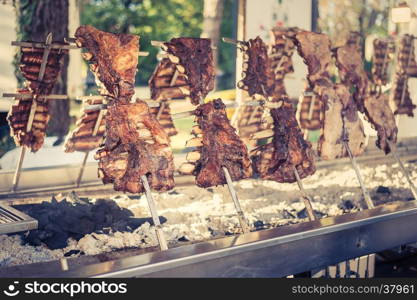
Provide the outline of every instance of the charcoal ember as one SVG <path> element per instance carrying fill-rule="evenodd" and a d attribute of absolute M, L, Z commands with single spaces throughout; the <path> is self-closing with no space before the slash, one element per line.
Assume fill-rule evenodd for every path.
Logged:
<path fill-rule="evenodd" d="M 345 211 L 350 211 L 357 207 L 356 206 L 351 200 L 342 200 L 342 202 L 338 207 Z"/>
<path fill-rule="evenodd" d="M 389 76 L 388 71 L 390 64 L 394 58 L 395 50 L 395 44 L 393 40 L 386 38 L 376 38 L 373 42 L 373 48 L 374 48 L 372 60 L 372 80 L 375 85 L 379 86 L 383 86 L 389 84 Z"/>
<path fill-rule="evenodd" d="M 50 202 L 43 202 L 40 204 L 26 205 L 20 209 L 29 215 L 38 220 L 38 229 L 30 231 L 28 235 L 22 235 L 24 242 L 36 246 L 45 244 L 51 249 L 56 249 L 68 247 L 67 238 L 72 238 L 79 240 L 87 234 L 104 230 L 111 227 L 113 231 L 131 231 L 137 228 L 148 220 L 140 220 L 140 222 L 132 217 L 133 213 L 126 209 L 120 208 L 115 202 L 110 200 L 99 199 L 92 203 L 87 203 L 83 204 L 76 202 L 76 203 L 65 200 L 58 202 L 55 199 Z"/>
<path fill-rule="evenodd" d="M 238 82 L 238 87 L 248 92 L 251 97 L 257 94 L 267 97 L 272 95 L 275 87 L 274 74 L 271 66 L 271 62 L 268 56 L 268 51 L 267 47 L 260 37 L 256 37 L 255 39 L 251 39 L 240 44 L 239 45 L 243 52 L 243 76 L 242 80 Z"/>
<path fill-rule="evenodd" d="M 115 101 L 122 103 L 129 103 L 134 94 L 135 78 L 137 68 L 139 52 L 139 38 L 137 35 L 125 34 L 114 34 L 101 31 L 89 25 L 82 25 L 75 31 L 76 44 L 80 47 L 86 48 L 88 52 L 83 53 L 83 57 L 90 63 L 90 68 L 97 78 L 100 85 L 100 95 L 111 98 L 110 102 Z"/>
<path fill-rule="evenodd" d="M 100 112 L 99 110 L 91 111 L 83 109 L 83 113 L 80 119 L 78 119 L 76 123 L 76 127 L 67 137 L 65 141 L 65 152 L 72 152 L 77 151 L 86 152 L 91 151 L 99 147 L 103 141 L 105 132 L 105 117 L 104 113 L 101 119 L 100 124 L 97 124 Z M 88 98 L 84 100 L 84 105 L 99 105 L 104 104 L 103 99 L 95 98 Z M 95 133 L 94 131 L 97 125 L 97 130 Z"/>
<path fill-rule="evenodd" d="M 69 251 L 64 254 L 64 257 L 72 257 L 70 256 L 81 254 L 79 255 L 84 255 L 84 252 L 83 252 L 79 250 L 73 249 Z"/>
<path fill-rule="evenodd" d="M 389 187 L 382 186 L 378 186 L 377 190 L 376 188 L 376 193 L 385 194 L 390 194 L 392 193 Z"/>
<path fill-rule="evenodd" d="M 11 135 L 14 139 L 15 144 L 18 146 L 25 146 L 31 149 L 32 152 L 36 152 L 42 147 L 46 133 L 46 129 L 50 118 L 48 104 L 46 101 L 42 101 L 34 96 L 33 97 L 21 99 L 17 98 L 16 97 L 15 102 L 11 107 L 7 116 L 7 120 L 11 130 Z M 27 126 L 29 119 L 32 105 L 36 101 L 36 107 L 33 119 L 32 125 L 29 131 L 27 130 Z M 30 94 L 31 92 L 27 89 L 19 89 L 18 94 Z"/>
<path fill-rule="evenodd" d="M 200 99 L 204 99 L 207 94 L 214 88 L 215 72 L 213 62 L 213 54 L 211 46 L 211 40 L 203 38 L 194 38 L 182 37 L 180 38 L 172 38 L 169 42 L 165 42 L 162 48 L 166 51 L 171 62 L 175 63 L 177 69 L 186 80 L 188 87 L 181 90 L 186 92 L 194 105 L 198 105 L 200 103 Z"/>
<path fill-rule="evenodd" d="M 146 176 L 150 186 L 153 190 L 160 191 L 166 191 L 171 190 L 174 186 L 174 170 L 173 157 L 168 136 L 153 114 L 151 114 L 148 105 L 143 101 L 137 101 L 136 103 L 120 104 L 113 105 L 109 107 L 106 117 L 106 135 L 105 144 L 97 152 L 95 157 L 99 162 L 99 175 L 102 179 L 104 183 L 114 183 L 114 190 L 135 193 L 141 193 L 145 192 L 140 176 Z"/>
<path fill-rule="evenodd" d="M 291 183 L 298 181 L 295 176 L 294 167 L 296 168 L 301 179 L 314 174 L 316 170 L 314 158 L 311 143 L 305 140 L 296 120 L 294 108 L 291 103 L 285 101 L 280 108 L 272 109 L 270 112 L 273 119 L 273 129 L 274 133 L 272 142 L 258 147 L 251 151 L 251 158 L 253 162 L 253 166 L 255 173 L 259 174 L 262 179 Z"/>
<path fill-rule="evenodd" d="M 194 138 L 187 143 L 187 146 L 196 147 L 196 151 L 191 152 L 187 156 L 187 163 L 181 166 L 179 172 L 185 174 L 192 174 L 196 176 L 196 182 L 197 186 L 205 188 L 219 185 L 223 185 L 227 183 L 222 167 L 226 167 L 231 175 L 232 180 L 237 181 L 242 179 L 249 178 L 252 174 L 251 164 L 246 147 L 236 133 L 234 128 L 231 126 L 227 117 L 224 104 L 219 98 L 208 103 L 198 106 L 195 113 L 198 126 L 193 129 Z M 184 166 L 190 167 L 184 170 Z"/>

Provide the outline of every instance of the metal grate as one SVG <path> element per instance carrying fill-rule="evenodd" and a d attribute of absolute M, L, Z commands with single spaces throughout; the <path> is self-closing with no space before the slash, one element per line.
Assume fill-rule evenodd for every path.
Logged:
<path fill-rule="evenodd" d="M 9 206 L 4 204 L 0 204 L 0 234 L 4 234 L 24 231 L 29 230 L 37 229 L 38 225 L 38 221 L 23 213 Z"/>

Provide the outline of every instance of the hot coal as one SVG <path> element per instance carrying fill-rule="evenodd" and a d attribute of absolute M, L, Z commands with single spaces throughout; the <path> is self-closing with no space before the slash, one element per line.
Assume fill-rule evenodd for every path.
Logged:
<path fill-rule="evenodd" d="M 60 249 L 68 246 L 67 239 L 72 238 L 79 240 L 87 234 L 93 233 L 116 232 L 131 232 L 146 222 L 152 223 L 151 218 L 133 218 L 133 213 L 129 210 L 125 208 L 120 208 L 115 201 L 106 199 L 98 199 L 93 203 L 77 202 L 73 202 L 65 200 L 58 202 L 53 198 L 51 202 L 42 202 L 41 204 L 27 205 L 18 208 L 39 221 L 38 229 L 29 232 L 22 237 L 24 242 L 34 246 L 38 246 L 44 243 L 51 249 Z M 166 218 L 160 218 L 161 223 L 165 222 Z"/>
<path fill-rule="evenodd" d="M 378 193 L 387 194 L 391 194 L 391 191 L 389 187 L 382 186 L 378 186 L 377 190 L 375 191 Z"/>

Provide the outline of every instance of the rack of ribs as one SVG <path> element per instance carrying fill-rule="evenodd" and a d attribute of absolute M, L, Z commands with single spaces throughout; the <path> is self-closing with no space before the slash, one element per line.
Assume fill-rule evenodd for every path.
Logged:
<path fill-rule="evenodd" d="M 11 133 L 17 146 L 27 146 L 33 152 L 37 151 L 42 147 L 46 132 L 47 124 L 50 118 L 48 111 L 48 100 L 38 96 L 45 96 L 51 94 L 54 85 L 58 77 L 61 67 L 63 57 L 69 51 L 61 49 L 51 49 L 47 58 L 44 75 L 40 81 L 38 77 L 40 72 L 43 56 L 45 48 L 35 48 L 21 47 L 21 55 L 19 68 L 25 79 L 25 88 L 17 90 L 19 95 L 32 94 L 32 97 L 26 98 L 21 98 L 17 97 L 8 114 L 7 119 L 11 129 Z M 35 108 L 32 114 L 30 114 L 32 106 Z"/>
<path fill-rule="evenodd" d="M 101 95 L 109 99 L 109 106 L 114 101 L 121 103 L 128 103 L 134 94 L 135 75 L 138 62 L 139 50 L 139 38 L 137 35 L 125 34 L 114 34 L 101 31 L 89 25 L 82 25 L 75 31 L 76 45 L 89 50 L 81 55 L 89 62 L 91 71 L 95 74 L 97 83 L 100 87 L 99 91 Z"/>
<path fill-rule="evenodd" d="M 227 168 L 233 181 L 249 178 L 252 174 L 252 169 L 246 146 L 240 139 L 231 125 L 227 117 L 224 104 L 221 99 L 217 99 L 208 103 L 199 105 L 195 111 L 197 125 L 193 127 L 192 133 L 194 136 L 185 146 L 195 148 L 195 150 L 187 154 L 187 162 L 180 166 L 179 170 L 180 174 L 195 175 L 197 186 L 205 188 L 214 186 L 227 184 L 227 183 L 222 167 Z"/>
<path fill-rule="evenodd" d="M 404 114 L 413 117 L 414 115 L 413 110 L 417 107 L 413 103 L 409 91 L 408 78 L 413 76 L 417 77 L 417 64 L 415 60 L 414 49 L 414 36 L 406 34 L 401 39 L 400 45 L 398 50 L 396 71 L 393 86 L 393 92 L 391 95 L 390 103 L 393 108 L 395 114 Z"/>
<path fill-rule="evenodd" d="M 389 78 L 388 69 L 390 64 L 394 57 L 395 51 L 395 45 L 393 41 L 389 39 L 376 38 L 373 42 L 373 47 L 372 68 L 371 73 L 372 71 L 372 80 L 374 85 L 379 86 L 386 86 L 389 82 Z"/>
<path fill-rule="evenodd" d="M 307 89 L 302 95 L 298 105 L 298 109 L 297 113 L 300 126 L 302 129 L 313 130 L 317 130 L 321 129 L 323 122 L 324 115 L 323 112 L 323 105 L 319 98 L 314 93 L 311 89 Z"/>
<path fill-rule="evenodd" d="M 250 155 L 253 163 L 254 170 L 262 179 L 275 181 L 283 183 L 292 183 L 297 181 L 294 170 L 296 168 L 301 179 L 313 174 L 316 171 L 313 152 L 311 147 L 311 143 L 305 140 L 296 120 L 294 108 L 291 103 L 284 101 L 283 105 L 279 108 L 274 108 L 270 110 L 273 121 L 273 137 L 272 142 L 258 147 L 252 150 Z"/>
<path fill-rule="evenodd" d="M 115 191 L 121 191 L 133 193 L 141 193 L 145 192 L 141 179 L 142 174 L 146 176 L 150 186 L 153 190 L 160 191 L 168 191 L 174 187 L 174 170 L 173 157 L 168 136 L 149 109 L 146 103 L 142 101 L 134 103 L 118 103 L 108 107 L 108 111 L 106 117 L 106 137 L 104 146 L 97 151 L 95 158 L 99 160 L 99 174 L 104 183 L 113 183 Z"/>
<path fill-rule="evenodd" d="M 192 104 L 197 105 L 200 103 L 200 99 L 204 99 L 209 92 L 214 89 L 215 72 L 213 62 L 213 56 L 210 39 L 200 38 L 190 38 L 182 37 L 180 38 L 174 38 L 167 42 L 163 43 L 161 48 L 167 52 L 169 60 L 173 63 L 180 74 L 180 81 L 182 86 L 179 89 L 183 94 L 190 98 Z M 182 85 L 184 80 L 186 81 L 186 85 Z M 178 90 L 171 93 L 178 93 Z"/>
<path fill-rule="evenodd" d="M 151 112 L 155 115 L 170 137 L 171 136 L 176 135 L 177 131 L 173 123 L 170 106 L 167 100 L 174 99 L 184 99 L 188 90 L 187 86 L 187 82 L 184 74 L 180 74 L 177 70 L 175 64 L 171 62 L 168 58 L 163 58 L 157 66 L 154 72 L 149 80 L 149 84 L 151 92 L 151 97 L 152 99 L 160 102 L 160 107 L 151 107 Z"/>
<path fill-rule="evenodd" d="M 323 123 L 318 148 L 319 155 L 324 159 L 334 159 L 349 156 L 344 143 L 345 141 L 354 156 L 360 155 L 364 152 L 366 145 L 366 139 L 362 122 L 359 118 L 356 105 L 351 96 L 347 87 L 341 84 L 334 84 L 331 79 L 329 69 L 332 62 L 332 57 L 330 41 L 327 35 L 304 31 L 296 34 L 295 41 L 299 53 L 307 65 L 308 69 L 308 80 L 313 90 L 318 96 L 322 103 L 323 111 Z"/>
<path fill-rule="evenodd" d="M 242 89 L 248 92 L 250 96 L 261 95 L 267 97 L 273 93 L 274 89 L 274 74 L 271 66 L 271 62 L 268 56 L 268 51 L 267 47 L 261 38 L 257 37 L 253 39 L 239 43 L 238 46 L 243 52 L 242 80 L 237 83 L 238 88 Z"/>
<path fill-rule="evenodd" d="M 44 140 L 47 124 L 50 117 L 48 113 L 48 103 L 45 101 L 38 101 L 32 96 L 31 98 L 15 99 L 16 102 L 12 105 L 7 117 L 8 122 L 11 129 L 11 133 L 17 146 L 26 146 L 30 148 L 32 152 L 36 152 L 42 147 Z M 27 126 L 33 101 L 37 101 L 36 109 L 33 118 L 33 122 L 30 130 L 27 130 Z M 28 89 L 21 89 L 17 91 L 20 94 L 32 94 Z"/>
<path fill-rule="evenodd" d="M 92 110 L 84 110 L 81 118 L 77 120 L 76 124 L 76 128 L 68 135 L 64 146 L 65 148 L 65 152 L 75 152 L 73 151 L 87 152 L 91 151 L 99 147 L 102 143 L 104 138 L 105 130 L 105 111 Z M 95 97 L 93 98 L 87 98 L 83 101 L 85 106 L 90 105 L 99 105 L 104 104 L 103 99 Z"/>

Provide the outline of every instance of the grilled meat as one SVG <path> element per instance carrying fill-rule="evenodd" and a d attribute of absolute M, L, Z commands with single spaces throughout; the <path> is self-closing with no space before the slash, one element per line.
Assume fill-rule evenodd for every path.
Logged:
<path fill-rule="evenodd" d="M 76 128 L 68 135 L 64 146 L 65 148 L 65 152 L 72 152 L 77 151 L 86 152 L 91 151 L 99 147 L 103 141 L 105 132 L 105 111 L 103 110 L 100 117 L 100 111 L 96 110 L 92 111 L 84 110 L 82 116 L 76 123 Z M 84 102 L 85 105 L 98 105 L 103 104 L 103 98 L 87 98 Z"/>
<path fill-rule="evenodd" d="M 171 62 L 168 58 L 163 58 L 157 66 L 154 72 L 149 80 L 149 84 L 151 92 L 151 98 L 154 100 L 183 99 L 189 95 L 190 88 L 187 82 L 186 74 L 181 74 L 177 69 L 175 64 Z"/>
<path fill-rule="evenodd" d="M 373 95 L 367 98 L 365 102 L 365 113 L 367 118 L 371 124 L 373 128 L 377 131 L 378 139 L 376 145 L 387 154 L 391 151 L 388 141 L 392 142 L 394 144 L 396 143 L 398 130 L 393 113 L 388 103 L 388 95 L 384 94 L 379 95 L 381 96 L 375 96 Z"/>
<path fill-rule="evenodd" d="M 101 31 L 89 25 L 83 25 L 77 29 L 75 34 L 77 46 L 85 48 L 89 51 L 82 54 L 83 56 L 90 64 L 90 68 L 97 78 L 97 82 L 101 88 L 99 91 L 101 95 L 110 98 L 109 104 L 116 100 L 121 103 L 129 103 L 130 100 L 134 93 L 134 89 L 135 77 L 137 69 L 139 49 L 139 38 L 137 35 L 125 34 L 114 34 Z"/>
<path fill-rule="evenodd" d="M 297 112 L 300 125 L 301 128 L 309 130 L 319 130 L 322 126 L 324 116 L 323 111 L 323 103 L 316 94 L 309 88 L 303 95 L 301 100 L 298 105 L 298 112 Z"/>
<path fill-rule="evenodd" d="M 47 124 L 50 117 L 48 113 L 48 104 L 46 101 L 42 101 L 35 99 L 35 95 L 29 98 L 19 99 L 17 97 L 8 114 L 7 120 L 11 129 L 11 133 L 17 146 L 25 146 L 31 149 L 32 152 L 36 152 L 42 147 L 44 140 Z M 31 94 L 30 89 L 22 89 L 18 90 L 18 94 Z M 35 112 L 32 119 L 30 117 L 30 113 L 32 105 L 35 105 Z M 27 130 L 28 122 L 32 123 L 30 130 Z"/>
<path fill-rule="evenodd" d="M 293 39 L 297 47 L 298 52 L 308 67 L 308 75 L 307 77 L 310 85 L 317 94 L 321 95 L 320 89 L 331 87 L 332 83 L 330 75 L 330 68 L 332 61 L 332 56 L 330 48 L 331 47 L 328 35 L 305 31 L 302 31 L 297 33 Z"/>
<path fill-rule="evenodd" d="M 106 116 L 106 137 L 104 146 L 98 150 L 95 158 L 99 160 L 99 175 L 102 179 L 104 183 L 113 183 L 115 191 L 121 191 L 133 193 L 143 193 L 144 189 L 141 179 L 142 174 L 146 176 L 152 189 L 158 191 L 168 191 L 174 187 L 174 170 L 173 157 L 168 136 L 156 119 L 151 113 L 146 103 L 141 100 L 136 103 L 119 103 L 109 106 Z"/>
<path fill-rule="evenodd" d="M 179 88 L 181 92 L 189 97 L 194 105 L 198 105 L 200 103 L 200 99 L 204 99 L 209 92 L 214 88 L 215 72 L 213 62 L 213 55 L 211 47 L 211 40 L 203 38 L 175 38 L 163 44 L 162 49 L 168 53 L 168 57 L 171 62 L 174 63 L 182 78 L 186 79 L 186 85 Z"/>
<path fill-rule="evenodd" d="M 374 49 L 372 61 L 372 80 L 375 85 L 379 86 L 383 86 L 389 84 L 389 78 L 388 69 L 391 61 L 393 60 L 395 52 L 395 45 L 393 41 L 389 39 L 380 39 L 378 38 L 373 41 L 373 47 Z"/>
<path fill-rule="evenodd" d="M 26 79 L 25 84 L 26 88 L 18 90 L 18 94 L 32 94 L 32 97 L 22 99 L 16 98 L 16 101 L 9 111 L 7 119 L 11 129 L 11 133 L 17 146 L 25 146 L 31 149 L 32 152 L 36 152 L 42 147 L 46 133 L 47 124 L 50 118 L 48 111 L 48 101 L 41 97 L 51 94 L 53 87 L 57 80 L 61 66 L 63 57 L 69 51 L 60 49 L 50 49 L 46 62 L 45 71 L 41 79 L 39 79 L 43 57 L 45 50 L 44 48 L 34 48 L 22 47 L 19 68 L 24 78 Z M 35 110 L 31 116 L 32 107 Z"/>
<path fill-rule="evenodd" d="M 187 147 L 195 147 L 195 151 L 188 153 L 187 158 L 188 162 L 184 164 L 179 168 L 179 172 L 183 174 L 192 174 L 196 176 L 196 182 L 197 186 L 205 188 L 214 186 L 227 184 L 226 179 L 222 168 L 226 166 L 231 176 L 232 180 L 237 181 L 242 179 L 249 178 L 252 174 L 251 164 L 246 147 L 236 134 L 235 129 L 231 126 L 227 117 L 224 104 L 219 98 L 208 103 L 199 105 L 195 112 L 197 123 L 192 132 L 195 137 L 187 142 Z"/>
<path fill-rule="evenodd" d="M 324 109 L 324 120 L 321 137 L 319 141 L 318 150 L 319 156 L 326 160 L 329 160 L 338 158 L 347 157 L 348 153 L 344 145 L 345 141 L 354 156 L 360 156 L 364 151 L 367 144 L 362 122 L 359 117 L 355 102 L 353 100 L 348 89 L 343 84 L 339 84 L 323 91 Z"/>
<path fill-rule="evenodd" d="M 417 76 L 417 64 L 415 60 L 414 49 L 414 36 L 406 34 L 402 37 L 398 51 L 397 60 L 396 72 L 394 81 L 393 86 L 393 92 L 391 97 L 390 102 L 395 114 L 404 114 L 413 117 L 414 115 L 413 110 L 417 107 L 414 105 L 409 92 L 408 80 L 410 76 Z"/>
<path fill-rule="evenodd" d="M 301 179 L 313 174 L 316 171 L 313 152 L 311 148 L 311 143 L 304 140 L 303 135 L 299 127 L 295 116 L 295 112 L 291 103 L 285 101 L 283 105 L 279 108 L 275 108 L 270 110 L 271 115 L 273 119 L 273 131 L 274 133 L 272 142 L 258 147 L 251 151 L 251 155 L 254 170 L 262 179 L 275 181 L 283 183 L 292 183 L 297 181 L 294 172 L 294 166 L 297 170 Z"/>
<path fill-rule="evenodd" d="M 166 101 L 160 101 L 160 106 L 158 107 L 154 107 L 150 108 L 151 113 L 152 113 L 159 122 L 169 136 L 173 136 L 177 134 L 178 133 L 175 127 L 172 119 L 170 106 L 168 102 Z"/>
<path fill-rule="evenodd" d="M 238 82 L 238 87 L 248 92 L 251 97 L 257 94 L 267 97 L 273 94 L 274 88 L 274 74 L 271 67 L 271 63 L 268 54 L 267 47 L 264 43 L 261 38 L 258 37 L 254 39 L 240 43 L 238 47 L 244 52 L 243 57 L 243 67 L 242 80 Z"/>
<path fill-rule="evenodd" d="M 347 86 L 355 90 L 353 95 L 359 110 L 362 112 L 364 111 L 364 102 L 368 94 L 368 86 L 369 82 L 368 77 L 365 71 L 363 66 L 363 62 L 359 46 L 355 41 L 348 42 L 343 46 L 335 49 L 336 64 L 339 70 L 342 82 Z"/>

